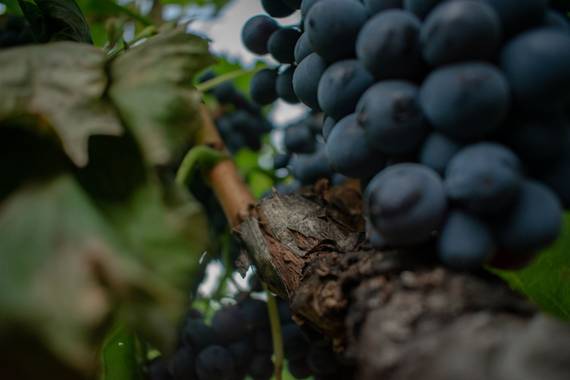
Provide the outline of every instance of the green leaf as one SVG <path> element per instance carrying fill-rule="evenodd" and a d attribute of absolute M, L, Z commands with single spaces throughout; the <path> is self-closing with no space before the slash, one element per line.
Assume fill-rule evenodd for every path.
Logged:
<path fill-rule="evenodd" d="M 88 24 L 80 8 L 74 0 L 18 0 L 23 13 L 32 27 L 35 37 L 38 42 L 58 41 L 67 41 L 82 42 L 91 44 L 92 41 Z"/>
<path fill-rule="evenodd" d="M 565 224 L 562 235 L 558 242 L 540 255 L 536 261 L 526 268 L 518 272 L 497 271 L 501 277 L 505 279 L 513 288 L 525 294 L 545 311 L 566 320 L 570 320 L 570 213 L 565 216 Z"/>
<path fill-rule="evenodd" d="M 199 95 L 192 85 L 194 75 L 212 63 L 213 59 L 208 50 L 208 42 L 200 37 L 186 33 L 180 29 L 162 33 L 133 48 L 113 61 L 111 67 L 112 84 L 110 88 L 110 97 L 117 106 L 125 122 L 141 146 L 146 159 L 157 166 L 172 162 L 183 154 L 197 128 L 197 123 L 199 119 L 198 108 L 201 100 Z"/>
<path fill-rule="evenodd" d="M 104 343 L 101 355 L 102 366 L 100 380 L 143 380 L 143 375 L 141 369 L 141 364 L 144 359 L 141 344 L 136 335 L 123 326 L 119 326 L 111 330 Z"/>
<path fill-rule="evenodd" d="M 123 131 L 120 121 L 112 105 L 103 98 L 108 84 L 105 68 L 106 58 L 102 51 L 89 45 L 65 42 L 51 44 L 28 46 L 0 51 L 0 86 L 2 93 L 0 100 L 0 126 L 12 119 L 32 116 L 29 126 L 44 133 L 51 129 L 61 142 L 64 150 L 75 164 L 82 166 L 88 162 L 87 145 L 91 135 L 121 135 Z"/>

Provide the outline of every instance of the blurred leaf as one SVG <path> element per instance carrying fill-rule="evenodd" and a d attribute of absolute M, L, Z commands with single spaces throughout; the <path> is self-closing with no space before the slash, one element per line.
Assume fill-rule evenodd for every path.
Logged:
<path fill-rule="evenodd" d="M 540 255 L 534 263 L 522 270 L 517 272 L 497 271 L 513 288 L 525 294 L 545 311 L 566 320 L 570 320 L 570 213 L 565 216 L 565 226 L 561 237 L 557 243 Z"/>
<path fill-rule="evenodd" d="M 18 0 L 21 8 L 32 28 L 35 38 L 38 42 L 59 41 L 72 41 L 77 42 L 92 43 L 89 27 L 85 18 L 80 8 L 74 0 Z"/>
<path fill-rule="evenodd" d="M 18 0 L 0 0 L 0 4 L 4 4 L 6 7 L 7 12 L 13 14 L 21 14 L 21 9 L 18 3 Z"/>
<path fill-rule="evenodd" d="M 190 142 L 197 126 L 198 116 L 197 108 L 200 103 L 200 97 L 192 85 L 193 76 L 215 61 L 208 51 L 208 42 L 200 37 L 186 33 L 180 29 L 170 31 L 162 33 L 135 47 L 120 56 L 111 64 L 111 75 L 113 80 L 110 90 L 110 96 L 119 109 L 124 121 L 141 145 L 146 159 L 157 165 L 169 163 L 181 155 Z"/>
<path fill-rule="evenodd" d="M 4 121 L 28 115 L 34 118 L 31 126 L 45 132 L 51 128 L 60 140 L 66 153 L 78 165 L 85 165 L 87 161 L 87 150 L 88 140 L 91 135 L 119 135 L 123 132 L 119 119 L 112 106 L 103 99 L 108 83 L 105 71 L 105 56 L 103 52 L 88 45 L 69 42 L 61 42 L 52 44 L 28 46 L 0 51 L 0 86 L 2 93 L 0 100 L 0 124 Z"/>
<path fill-rule="evenodd" d="M 123 326 L 119 326 L 111 330 L 104 343 L 101 355 L 102 365 L 102 372 L 100 380 L 141 380 L 144 378 L 141 370 L 141 363 L 144 358 L 140 343 L 135 335 Z"/>

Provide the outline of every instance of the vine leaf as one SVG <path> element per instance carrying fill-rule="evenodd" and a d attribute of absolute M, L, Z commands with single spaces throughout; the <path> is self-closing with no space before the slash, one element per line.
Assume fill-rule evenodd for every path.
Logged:
<path fill-rule="evenodd" d="M 74 0 L 18 0 L 20 6 L 32 29 L 36 41 L 44 43 L 51 41 L 70 41 L 87 43 L 92 44 L 92 40 L 88 24 L 80 8 Z"/>
<path fill-rule="evenodd" d="M 501 277 L 505 279 L 513 288 L 525 294 L 545 311 L 566 320 L 570 321 L 570 213 L 565 216 L 565 223 L 562 235 L 558 242 L 549 249 L 542 253 L 532 265 L 520 271 L 515 272 L 501 271 L 497 271 Z"/>
<path fill-rule="evenodd" d="M 156 165 L 163 165 L 173 161 L 183 153 L 190 143 L 199 121 L 198 107 L 201 101 L 200 95 L 192 85 L 193 77 L 206 67 L 212 64 L 214 60 L 208 49 L 208 42 L 203 38 L 187 33 L 182 29 L 175 29 L 160 34 L 133 48 L 116 58 L 111 65 L 112 82 L 109 93 L 111 98 L 118 108 L 126 124 L 141 146 L 146 159 Z"/>
<path fill-rule="evenodd" d="M 51 129 L 61 142 L 64 150 L 76 165 L 83 166 L 89 161 L 87 151 L 89 136 L 94 135 L 121 135 L 123 131 L 119 118 L 111 104 L 103 99 L 108 82 L 105 70 L 106 57 L 102 51 L 89 45 L 69 42 L 59 42 L 42 45 L 28 46 L 0 51 L 0 86 L 2 93 L 0 100 L 0 125 L 12 119 L 33 116 L 29 123 L 31 128 L 38 129 L 42 134 Z"/>

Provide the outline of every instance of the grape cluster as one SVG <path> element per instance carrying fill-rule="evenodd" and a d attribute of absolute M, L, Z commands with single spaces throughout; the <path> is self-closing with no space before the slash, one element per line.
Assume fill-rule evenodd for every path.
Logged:
<path fill-rule="evenodd" d="M 193 309 L 189 312 L 181 330 L 179 348 L 170 358 L 158 357 L 148 365 L 148 380 L 237 380 L 249 377 L 255 380 L 270 380 L 274 375 L 273 352 L 273 344 L 266 302 L 247 296 L 232 305 L 221 308 L 212 317 L 210 323 L 206 323 L 202 314 Z M 287 367 L 292 376 L 298 379 L 305 379 L 313 376 L 318 380 L 348 380 L 352 378 L 352 368 L 333 352 L 330 343 L 311 330 L 301 328 L 293 322 L 288 305 L 280 300 L 278 304 L 284 351 L 287 362 Z"/>
<path fill-rule="evenodd" d="M 296 6 L 301 12 L 301 23 L 293 27 L 281 27 L 272 17 L 257 15 L 244 25 L 242 37 L 245 46 L 257 55 L 269 53 L 284 66 L 264 78 L 263 85 L 252 83 L 265 104 L 282 96 L 276 89 L 277 78 L 286 71 L 297 99 L 315 112 L 323 112 L 322 144 L 305 130 L 290 129 L 291 163 L 300 162 L 303 169 L 316 165 L 315 176 L 328 177 L 331 171 L 362 180 L 369 238 L 376 248 L 413 246 L 435 241 L 440 261 L 456 269 L 475 269 L 487 263 L 509 268 L 522 266 L 557 239 L 561 229 L 564 208 L 570 208 L 570 29 L 568 2 L 541 0 L 303 0 Z M 278 17 L 291 13 L 277 11 L 263 3 L 269 16 Z M 316 159 L 308 163 L 308 150 Z M 303 179 L 305 173 L 298 173 L 295 177 Z M 308 175 L 304 184 L 315 179 Z M 282 0 L 284 8 L 291 5 Z"/>
<path fill-rule="evenodd" d="M 216 118 L 215 123 L 217 128 L 229 151 L 233 153 L 237 152 L 243 148 L 248 148 L 254 150 L 259 150 L 262 145 L 262 137 L 272 129 L 272 125 L 265 117 L 261 111 L 260 107 L 249 100 L 238 90 L 232 82 L 224 82 L 207 92 L 216 99 L 223 113 Z M 212 71 L 208 71 L 198 78 L 198 82 L 204 83 L 217 77 Z"/>

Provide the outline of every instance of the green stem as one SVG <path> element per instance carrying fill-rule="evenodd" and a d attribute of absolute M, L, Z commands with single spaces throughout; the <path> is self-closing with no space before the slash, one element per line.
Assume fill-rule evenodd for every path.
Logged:
<path fill-rule="evenodd" d="M 203 145 L 201 146 L 197 146 L 191 149 L 184 159 L 177 172 L 176 178 L 176 182 L 181 185 L 185 185 L 192 176 L 195 170 L 199 168 L 206 169 L 211 167 L 220 161 L 226 158 L 226 154 L 208 146 Z"/>
<path fill-rule="evenodd" d="M 273 358 L 275 370 L 275 380 L 281 380 L 284 366 L 284 354 L 283 343 L 280 320 L 276 298 L 267 288 L 264 283 L 264 288 L 267 295 L 267 305 L 269 314 L 273 344 L 274 356 Z"/>
<path fill-rule="evenodd" d="M 227 81 L 233 80 L 241 76 L 249 74 L 254 74 L 268 66 L 263 65 L 252 70 L 242 69 L 235 70 L 224 74 L 202 83 L 196 85 L 196 89 L 201 92 L 205 92 L 214 88 Z"/>
<path fill-rule="evenodd" d="M 134 38 L 134 39 L 128 42 L 124 41 L 123 46 L 117 47 L 109 51 L 108 54 L 110 58 L 114 58 L 122 52 L 129 49 L 131 45 L 132 45 L 144 39 L 149 38 L 157 34 L 157 28 L 152 25 L 145 28 L 138 34 Z"/>

